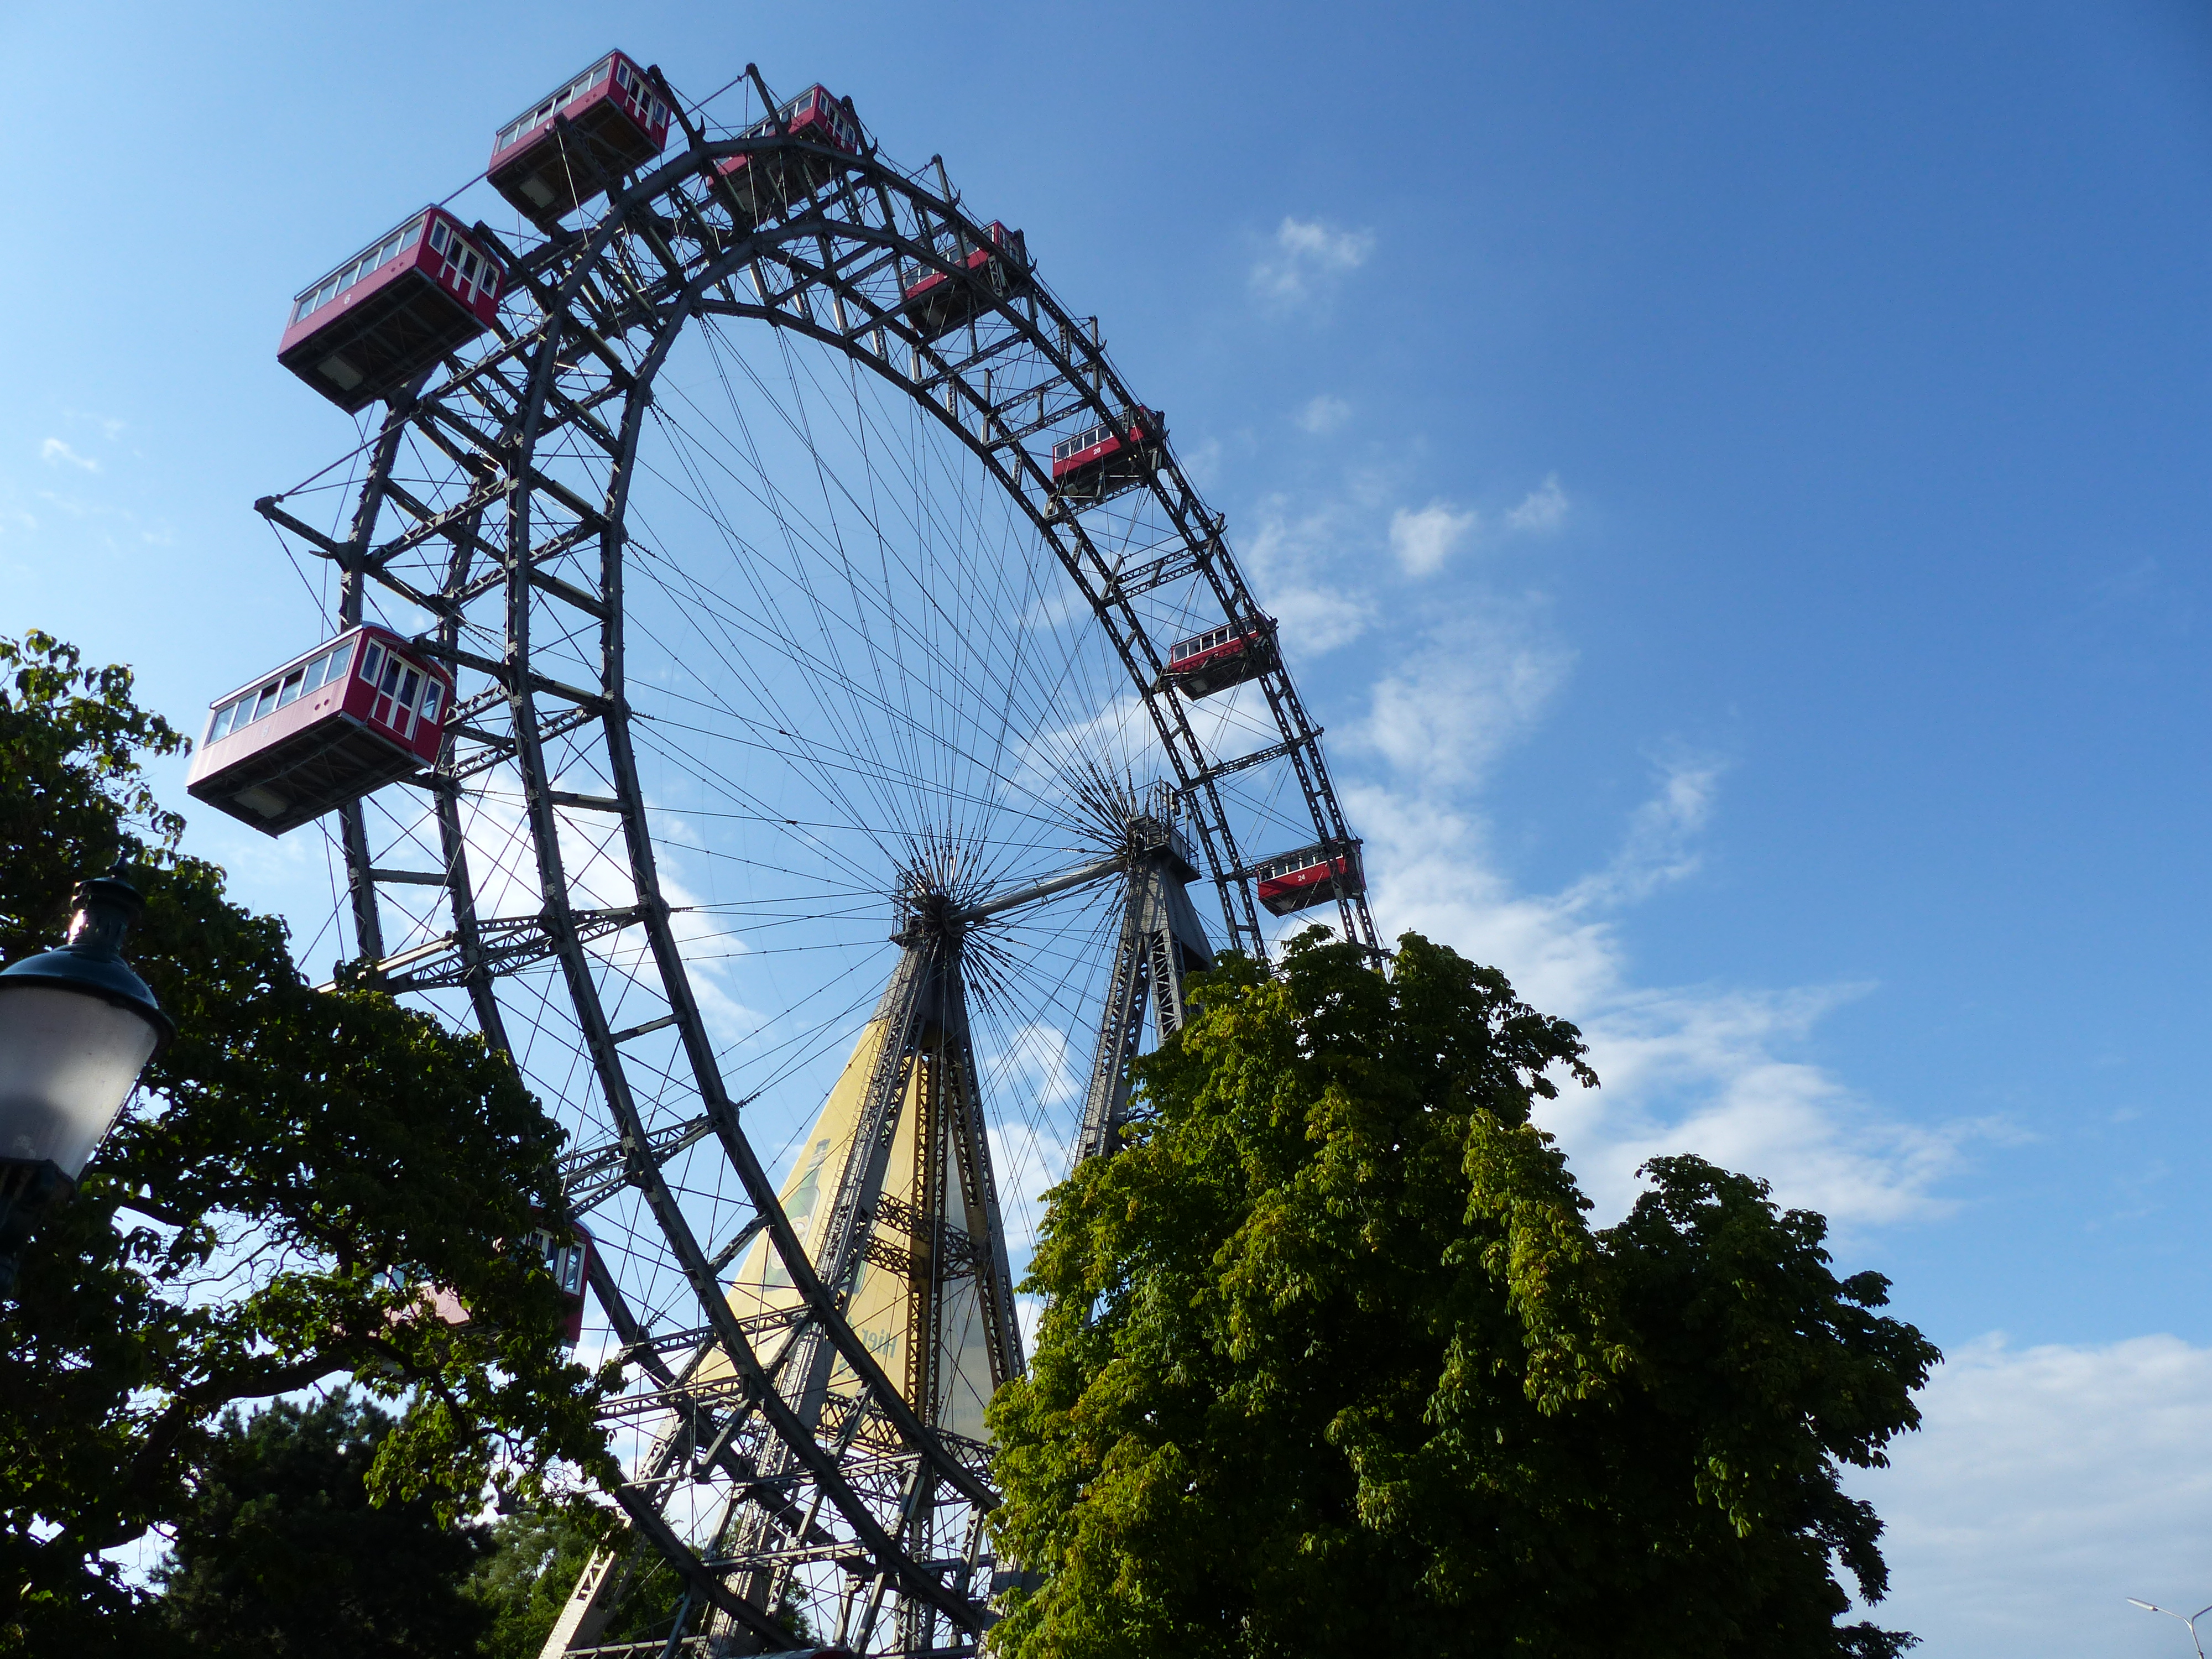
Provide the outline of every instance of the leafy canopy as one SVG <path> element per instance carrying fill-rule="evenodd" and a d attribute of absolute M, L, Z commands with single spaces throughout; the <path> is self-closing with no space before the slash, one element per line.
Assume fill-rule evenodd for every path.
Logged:
<path fill-rule="evenodd" d="M 1317 929 L 1292 944 L 1279 974 L 1233 957 L 1195 987 L 1200 1010 L 1181 1036 L 1139 1064 L 1151 1121 L 1117 1156 L 1090 1161 L 1053 1194 L 1027 1288 L 1048 1297 L 1030 1370 L 994 1401 L 1000 1541 L 1042 1583 L 1012 1594 L 994 1650 L 1021 1659 L 1404 1653 L 1710 1656 L 1893 1655 L 1914 1638 L 1838 1620 L 1850 1605 L 1837 1566 L 1872 1601 L 1887 1587 L 1875 1516 L 1838 1488 L 1840 1465 L 1880 1466 L 1887 1441 L 1918 1423 L 1911 1395 L 1940 1356 L 1912 1327 L 1881 1315 L 1887 1280 L 1832 1273 L 1820 1217 L 1775 1207 L 1764 1184 L 1683 1156 L 1648 1165 L 1650 1188 L 1619 1226 L 1595 1231 L 1562 1155 L 1529 1116 L 1559 1078 L 1595 1085 L 1577 1030 L 1522 1004 L 1503 975 L 1408 933 L 1389 978 Z"/>
<path fill-rule="evenodd" d="M 40 1226 L 0 1326 L 0 1649 L 102 1651 L 140 1601 L 100 1556 L 185 1513 L 195 1500 L 230 1403 L 282 1395 L 337 1375 L 403 1409 L 363 1475 L 377 1501 L 425 1501 L 447 1522 L 477 1511 L 488 1482 L 520 1501 L 564 1504 L 582 1525 L 603 1526 L 574 1477 L 617 1474 L 592 1411 L 598 1382 L 562 1352 L 557 1294 L 542 1267 L 501 1248 L 563 1205 L 552 1162 L 561 1137 L 501 1056 L 369 989 L 314 992 L 291 960 L 283 922 L 228 902 L 219 869 L 175 852 L 183 822 L 153 799 L 140 757 L 179 754 L 185 738 L 134 701 L 127 668 L 85 668 L 74 647 L 36 632 L 0 643 L 0 960 L 15 961 L 58 939 L 74 882 L 126 856 L 148 904 L 128 953 L 179 1028 L 68 1205 Z M 459 1333 L 427 1314 L 422 1285 L 447 1285 L 477 1317 Z"/>
<path fill-rule="evenodd" d="M 483 1609 L 489 1624 L 475 1650 L 485 1659 L 537 1659 L 593 1553 L 599 1535 L 561 1512 L 526 1511 L 501 1516 L 491 1527 L 491 1552 L 476 1566 L 467 1592 Z M 648 1633 L 630 1607 L 619 1605 L 603 1641 Z M 654 1583 L 653 1590 L 669 1589 L 665 1583 Z M 655 1603 L 650 1611 L 658 1615 L 662 1604 Z"/>
<path fill-rule="evenodd" d="M 494 1615 L 465 1590 L 469 1574 L 492 1547 L 484 1527 L 442 1523 L 428 1498 L 372 1504 L 365 1477 L 394 1419 L 369 1401 L 343 1389 L 306 1405 L 279 1399 L 244 1421 L 234 1407 L 225 1413 L 198 1468 L 190 1504 L 173 1524 L 172 1550 L 160 1571 L 165 1624 L 197 1656 L 258 1659 L 267 1654 L 315 1654 L 319 1659 L 453 1659 L 477 1650 Z"/>

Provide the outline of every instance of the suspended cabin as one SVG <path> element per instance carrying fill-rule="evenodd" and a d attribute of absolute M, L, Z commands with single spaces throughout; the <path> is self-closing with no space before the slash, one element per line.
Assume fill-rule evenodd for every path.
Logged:
<path fill-rule="evenodd" d="M 1273 618 L 1254 617 L 1239 623 L 1230 623 L 1173 644 L 1157 689 L 1176 689 L 1193 701 L 1254 678 L 1278 664 Z"/>
<path fill-rule="evenodd" d="M 569 1223 L 566 1227 L 538 1226 L 510 1248 L 526 1258 L 541 1261 L 553 1279 L 561 1301 L 563 1344 L 572 1348 L 580 1338 L 590 1264 L 596 1248 L 591 1234 L 580 1223 Z M 427 1286 L 427 1297 L 436 1316 L 458 1329 L 474 1323 L 472 1314 L 453 1291 L 441 1285 Z M 407 1281 L 397 1271 L 386 1275 L 386 1283 L 402 1289 Z"/>
<path fill-rule="evenodd" d="M 787 207 L 826 185 L 844 170 L 834 155 L 815 151 L 756 151 L 724 159 L 715 167 L 718 176 L 726 180 L 742 224 L 749 228 L 777 208 Z M 849 109 L 818 82 L 779 108 L 776 117 L 757 122 L 740 136 L 750 140 L 776 137 L 780 119 L 787 140 L 821 147 L 822 150 L 858 155 L 863 147 L 859 123 Z"/>
<path fill-rule="evenodd" d="M 355 629 L 215 703 L 186 786 L 193 797 L 274 836 L 436 762 L 453 685 L 449 672 L 426 660 L 399 635 L 372 625 Z"/>
<path fill-rule="evenodd" d="M 591 1234 L 579 1223 L 571 1223 L 560 1235 L 544 1228 L 534 1230 L 523 1246 L 534 1251 L 545 1265 L 562 1298 L 563 1311 L 563 1339 L 566 1346 L 574 1346 L 580 1338 L 589 1267 L 594 1247 Z"/>
<path fill-rule="evenodd" d="M 505 273 L 450 214 L 430 207 L 297 296 L 279 348 L 279 362 L 349 414 L 400 391 L 447 354 L 483 331 L 495 318 Z"/>
<path fill-rule="evenodd" d="M 1128 411 L 1121 423 L 1103 422 L 1056 442 L 1053 447 L 1051 476 L 1054 491 L 1064 497 L 1085 501 L 1098 501 L 1116 489 L 1149 476 L 1164 439 L 1164 416 L 1159 410 L 1138 409 Z"/>
<path fill-rule="evenodd" d="M 926 341 L 938 339 L 991 305 L 1019 292 L 1026 281 L 1028 264 L 1023 234 L 994 221 L 984 228 L 984 240 L 961 257 L 952 249 L 953 271 L 930 271 L 902 291 L 905 316 Z"/>
<path fill-rule="evenodd" d="M 496 191 L 526 216 L 537 221 L 558 220 L 602 191 L 606 182 L 658 156 L 665 146 L 672 112 L 644 72 L 621 52 L 611 52 L 498 131 L 486 177 Z M 556 121 L 564 117 L 578 145 L 565 149 Z"/>
<path fill-rule="evenodd" d="M 1365 892 L 1358 842 L 1324 842 L 1271 857 L 1254 867 L 1259 902 L 1274 915 L 1285 915 L 1340 897 L 1352 897 Z"/>

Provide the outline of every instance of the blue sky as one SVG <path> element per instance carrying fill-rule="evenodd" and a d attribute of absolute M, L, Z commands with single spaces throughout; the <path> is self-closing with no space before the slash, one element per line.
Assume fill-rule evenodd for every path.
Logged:
<path fill-rule="evenodd" d="M 1380 915 L 1501 963 L 1535 1000 L 1585 1023 L 1609 1087 L 1556 1122 L 1602 1210 L 1618 1211 L 1640 1157 L 1694 1146 L 1834 1216 L 1844 1264 L 1891 1273 L 1899 1309 L 1954 1354 L 1897 1470 L 1860 1483 L 1891 1519 L 1896 1619 L 1943 1653 L 2166 1652 L 2179 1637 L 2121 1600 L 2212 1601 L 2212 1273 L 2195 1220 L 2207 1151 L 2205 525 L 2212 520 L 2212 21 L 2197 6 L 2106 5 L 1267 7 L 842 9 L 564 6 L 175 9 L 16 3 L 0 20 L 17 82 L 4 107 L 13 256 L 0 270 L 0 631 L 41 625 L 139 668 L 143 695 L 184 722 L 242 678 L 313 641 L 314 607 L 249 505 L 349 447 L 353 428 L 273 362 L 291 291 L 481 165 L 492 127 L 609 43 L 657 62 L 693 97 L 757 63 L 781 88 L 825 79 L 902 160 L 939 153 L 973 209 L 1022 225 L 1047 276 L 1157 404 L 1272 607 L 1370 849 Z M 206 814 L 192 833 L 252 902 L 316 914 L 299 868 Z"/>

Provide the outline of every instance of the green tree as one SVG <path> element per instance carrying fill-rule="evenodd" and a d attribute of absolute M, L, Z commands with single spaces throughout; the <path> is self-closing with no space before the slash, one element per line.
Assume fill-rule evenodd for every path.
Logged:
<path fill-rule="evenodd" d="M 173 1523 L 171 1552 L 160 1571 L 165 1623 L 199 1656 L 313 1655 L 320 1659 L 449 1659 L 471 1653 L 491 1622 L 490 1613 L 463 1589 L 470 1571 L 490 1547 L 486 1528 L 443 1522 L 428 1497 L 372 1504 L 365 1480 L 379 1446 L 394 1427 L 392 1417 L 343 1389 L 307 1405 L 278 1400 L 245 1421 L 234 1408 L 226 1413 L 196 1468 L 190 1505 Z"/>
<path fill-rule="evenodd" d="M 467 1590 L 485 1611 L 489 1626 L 477 1650 L 488 1659 L 536 1659 L 599 1540 L 595 1532 L 558 1510 L 524 1512 L 501 1516 L 492 1527 L 491 1552 L 477 1565 Z"/>
<path fill-rule="evenodd" d="M 291 960 L 283 922 L 228 902 L 219 869 L 175 852 L 181 825 L 149 792 L 139 757 L 179 754 L 185 740 L 134 701 L 127 668 L 85 668 L 75 648 L 35 633 L 0 642 L 0 960 L 14 961 L 58 939 L 74 879 L 128 858 L 148 905 L 129 954 L 180 1029 L 68 1205 L 40 1227 L 0 1325 L 0 1650 L 92 1654 L 129 1647 L 143 1601 L 102 1556 L 185 1512 L 226 1407 L 339 1376 L 404 1408 L 364 1475 L 377 1500 L 428 1500 L 447 1522 L 476 1513 L 488 1483 L 523 1502 L 561 1502 L 584 1524 L 603 1525 L 576 1479 L 616 1473 L 592 1412 L 597 1382 L 562 1352 L 556 1292 L 541 1267 L 500 1248 L 563 1202 L 552 1163 L 561 1136 L 501 1056 L 369 989 L 313 992 Z M 413 1285 L 448 1285 L 478 1317 L 459 1333 L 428 1316 Z"/>
<path fill-rule="evenodd" d="M 501 1516 L 492 1528 L 492 1553 L 477 1567 L 468 1589 L 490 1615 L 492 1626 L 477 1650 L 482 1659 L 536 1659 L 600 1536 L 565 1514 L 526 1511 Z M 671 1629 L 669 1610 L 683 1593 L 681 1581 L 653 1547 L 626 1533 L 615 1545 L 623 1559 L 616 1568 L 607 1624 L 598 1638 L 603 1645 L 629 1642 L 664 1645 Z M 773 1615 L 799 1648 L 813 1647 L 818 1640 L 797 1599 L 797 1587 L 787 1586 Z"/>
<path fill-rule="evenodd" d="M 1913 1328 L 1881 1315 L 1886 1280 L 1832 1274 L 1820 1217 L 1775 1208 L 1764 1185 L 1686 1157 L 1650 1164 L 1650 1188 L 1620 1225 L 1595 1231 L 1562 1156 L 1529 1115 L 1559 1079 L 1594 1086 L 1578 1031 L 1521 1003 L 1504 977 L 1409 933 L 1388 978 L 1316 929 L 1292 944 L 1278 974 L 1233 957 L 1197 985 L 1198 1015 L 1139 1070 L 1152 1120 L 1118 1155 L 1089 1162 L 1053 1194 L 1027 1287 L 1049 1298 L 1028 1376 L 1001 1389 L 989 1413 L 1006 1503 L 994 1518 L 1002 1545 L 1042 1581 L 1012 1595 L 994 1650 L 1020 1659 L 1403 1653 L 1711 1656 L 1894 1655 L 1913 1638 L 1838 1620 L 1850 1607 L 1838 1566 L 1871 1601 L 1887 1588 L 1874 1512 L 1839 1490 L 1840 1465 L 1880 1466 L 1887 1442 L 1918 1422 L 1911 1396 L 1940 1355 Z"/>

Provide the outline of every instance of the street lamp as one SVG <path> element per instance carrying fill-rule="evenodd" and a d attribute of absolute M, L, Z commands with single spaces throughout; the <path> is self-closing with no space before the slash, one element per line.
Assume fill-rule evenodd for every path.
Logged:
<path fill-rule="evenodd" d="M 122 1108 L 143 1067 L 174 1035 L 174 1025 L 119 953 L 129 928 L 144 907 L 118 861 L 114 872 L 83 882 L 77 890 L 65 944 L 0 971 L 0 1295 L 13 1286 L 19 1254 L 40 1216 L 73 1194 L 78 1177 Z"/>
<path fill-rule="evenodd" d="M 2185 1616 L 2148 1601 L 2131 1597 L 2127 1599 L 2130 1604 L 2142 1609 L 2175 1618 L 2187 1627 L 2199 1659 L 2204 1659 L 2204 1650 L 2195 1630 L 2195 1621 L 2212 1611 L 2212 1605 L 2201 1608 L 2193 1615 Z"/>

